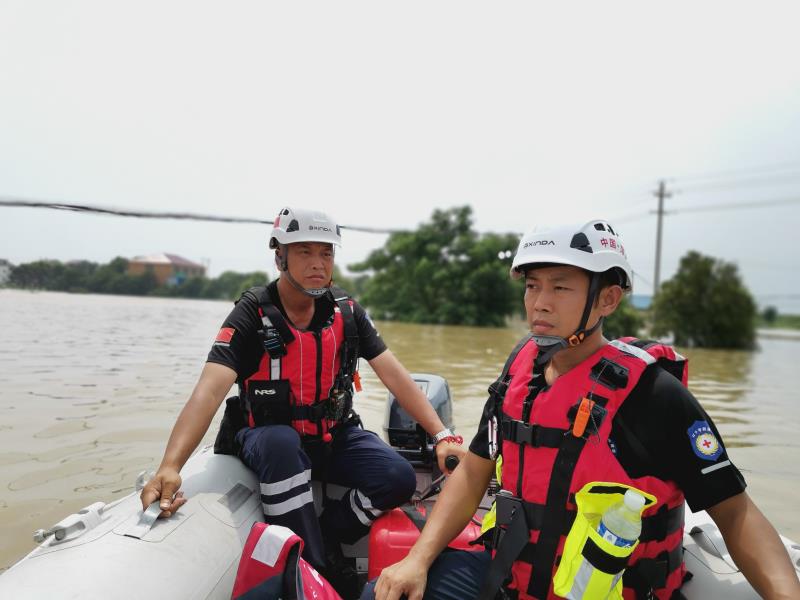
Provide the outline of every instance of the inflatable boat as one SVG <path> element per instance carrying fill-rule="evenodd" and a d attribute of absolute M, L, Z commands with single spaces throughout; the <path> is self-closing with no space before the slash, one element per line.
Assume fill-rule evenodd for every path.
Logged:
<path fill-rule="evenodd" d="M 142 510 L 138 491 L 147 478 L 141 474 L 130 495 L 110 503 L 97 502 L 34 534 L 40 545 L 0 576 L 0 598 L 29 599 L 142 599 L 230 599 L 243 546 L 254 523 L 263 520 L 258 480 L 237 458 L 214 454 L 212 447 L 204 447 L 188 461 L 182 471 L 184 492 L 189 501 L 169 519 L 155 519 Z M 389 396 L 384 427 L 390 442 L 413 464 L 417 472 L 418 490 L 408 505 L 384 515 L 374 525 L 370 535 L 342 549 L 364 581 L 403 556 L 417 535 L 409 515 L 411 511 L 422 513 L 429 509 L 444 482 L 432 459 L 432 448 L 424 434 Z M 692 514 L 688 509 L 684 541 L 686 566 L 695 575 L 681 590 L 687 599 L 724 597 L 728 600 L 758 597 L 732 562 L 719 532 L 706 512 Z M 446 380 L 434 375 L 414 374 L 414 378 L 428 396 L 444 423 L 452 424 L 451 402 Z M 796 569 L 800 572 L 800 545 L 782 537 Z M 473 524 L 463 532 L 455 545 L 464 547 L 478 535 L 479 527 Z M 344 490 L 328 484 L 325 489 L 329 495 L 343 494 Z M 315 500 L 319 511 L 322 485 L 315 485 Z M 483 504 L 485 509 L 492 500 L 488 495 Z"/>

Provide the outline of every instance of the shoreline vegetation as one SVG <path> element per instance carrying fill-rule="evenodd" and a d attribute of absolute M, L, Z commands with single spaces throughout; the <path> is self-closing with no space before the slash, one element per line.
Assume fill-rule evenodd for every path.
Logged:
<path fill-rule="evenodd" d="M 501 327 L 524 316 L 521 304 L 522 284 L 507 277 L 518 236 L 514 234 L 480 234 L 473 229 L 471 208 L 465 206 L 435 211 L 430 220 L 413 231 L 392 233 L 382 247 L 372 251 L 365 260 L 348 268 L 357 274 L 346 278 L 335 268 L 333 280 L 367 307 L 375 319 L 401 322 Z M 603 326 L 607 336 L 640 335 L 644 330 L 657 337 L 671 337 L 678 346 L 753 349 L 757 328 L 800 330 L 800 315 L 781 314 L 771 305 L 758 312 L 755 301 L 743 283 L 734 264 L 689 250 L 672 279 L 665 281 L 647 309 L 635 308 L 628 298 Z M 106 264 L 78 261 L 41 260 L 14 266 L 2 260 L 9 270 L 5 287 L 32 290 L 204 299 L 235 300 L 246 289 L 269 282 L 266 272 L 237 273 L 228 270 L 215 278 L 177 276 L 161 284 L 152 271 L 132 275 L 128 259 L 119 256 Z"/>

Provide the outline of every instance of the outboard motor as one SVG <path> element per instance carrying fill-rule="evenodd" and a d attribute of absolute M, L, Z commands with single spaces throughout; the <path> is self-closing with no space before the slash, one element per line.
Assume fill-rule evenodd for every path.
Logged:
<path fill-rule="evenodd" d="M 389 393 L 383 429 L 390 445 L 414 466 L 417 476 L 417 490 L 409 503 L 383 514 L 372 525 L 369 536 L 368 570 L 367 579 L 371 580 L 378 576 L 384 568 L 397 562 L 406 556 L 418 537 L 433 504 L 433 498 L 442 488 L 444 477 L 434 459 L 433 441 L 426 433 L 400 406 L 396 399 Z M 445 427 L 453 429 L 452 404 L 449 387 L 445 379 L 437 375 L 425 374 L 411 374 L 412 378 L 424 392 Z M 473 519 L 449 545 L 450 548 L 472 551 L 483 551 L 483 546 L 474 543 L 481 535 L 480 522 Z M 451 456 L 446 458 L 445 463 L 449 470 L 457 466 L 457 457 Z M 448 459 L 454 459 L 454 464 L 448 464 Z"/>
<path fill-rule="evenodd" d="M 405 458 L 416 468 L 425 468 L 429 469 L 433 467 L 433 441 L 422 428 L 400 405 L 395 397 L 389 392 L 387 401 L 383 429 L 388 442 L 399 454 Z M 452 401 L 448 384 L 444 378 L 438 375 L 419 373 L 414 373 L 410 376 L 426 395 L 433 408 L 446 428 L 453 428 L 452 409 Z"/>

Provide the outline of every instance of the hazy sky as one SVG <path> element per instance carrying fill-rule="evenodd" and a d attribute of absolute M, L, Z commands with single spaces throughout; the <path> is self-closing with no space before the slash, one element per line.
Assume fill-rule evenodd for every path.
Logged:
<path fill-rule="evenodd" d="M 450 2 L 49 2 L 0 0 L 0 196 L 271 219 L 284 203 L 322 208 L 351 225 L 413 229 L 436 209 L 471 204 L 479 231 L 522 231 L 542 221 L 604 217 L 618 224 L 637 274 L 636 291 L 651 292 L 655 246 L 654 188 L 662 177 L 676 193 L 665 205 L 675 213 L 665 219 L 662 281 L 675 272 L 680 256 L 692 248 L 736 263 L 759 302 L 800 313 L 797 243 L 800 221 L 800 7 L 794 2 L 712 2 L 494 3 Z M 42 258 L 105 260 L 167 250 L 210 265 L 211 274 L 269 268 L 266 226 L 140 220 L 0 206 L 0 256 L 17 263 Z M 347 233 L 339 261 L 346 266 L 385 242 L 385 235 Z M 738 203 L 763 204 L 757 208 L 731 208 Z M 725 208 L 687 212 L 716 204 Z"/>

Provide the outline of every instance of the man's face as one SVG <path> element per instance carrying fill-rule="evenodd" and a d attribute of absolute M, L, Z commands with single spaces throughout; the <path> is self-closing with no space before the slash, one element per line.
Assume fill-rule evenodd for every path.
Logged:
<path fill-rule="evenodd" d="M 528 269 L 525 277 L 526 289 L 524 299 L 528 323 L 533 334 L 563 337 L 571 336 L 578 327 L 586 304 L 590 277 L 580 268 L 565 265 Z"/>
<path fill-rule="evenodd" d="M 332 245 L 328 243 L 314 242 L 301 242 L 287 245 L 288 257 L 288 269 L 293 278 L 304 288 L 319 288 L 327 286 L 331 280 L 333 271 L 334 257 Z"/>

